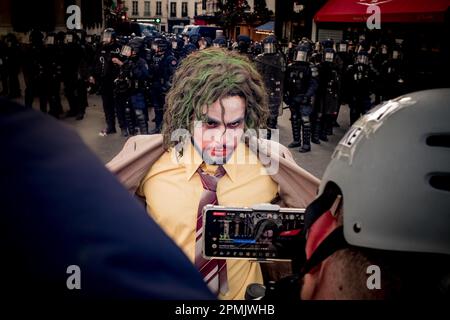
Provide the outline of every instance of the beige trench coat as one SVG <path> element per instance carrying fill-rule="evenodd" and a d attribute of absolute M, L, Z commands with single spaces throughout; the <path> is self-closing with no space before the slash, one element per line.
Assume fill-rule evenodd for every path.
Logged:
<path fill-rule="evenodd" d="M 254 140 L 254 142 L 249 148 L 259 155 L 263 156 L 265 160 L 260 162 L 265 166 L 270 166 L 277 169 L 269 175 L 278 185 L 279 202 L 275 202 L 283 207 L 304 208 L 315 198 L 320 181 L 311 174 L 297 165 L 288 149 L 280 144 L 275 142 L 262 139 Z M 135 136 L 127 140 L 122 150 L 106 165 L 109 170 L 113 172 L 122 183 L 131 193 L 135 194 L 139 186 L 141 181 L 148 172 L 150 168 L 163 153 L 163 136 L 159 134 L 157 135 L 141 135 Z M 262 269 L 265 279 L 275 280 L 290 273 L 290 264 L 284 263 L 277 263 L 269 265 L 262 265 Z M 252 145 L 258 149 L 252 148 Z"/>

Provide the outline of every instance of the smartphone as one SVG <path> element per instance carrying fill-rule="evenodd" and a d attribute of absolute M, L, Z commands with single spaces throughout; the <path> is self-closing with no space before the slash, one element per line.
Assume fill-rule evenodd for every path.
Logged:
<path fill-rule="evenodd" d="M 303 231 L 305 208 L 282 208 L 277 205 L 263 204 L 250 207 L 228 207 L 213 205 L 208 205 L 203 208 L 203 256 L 207 259 L 215 258 L 278 261 L 288 261 L 294 259 L 301 250 L 302 242 L 304 251 Z"/>

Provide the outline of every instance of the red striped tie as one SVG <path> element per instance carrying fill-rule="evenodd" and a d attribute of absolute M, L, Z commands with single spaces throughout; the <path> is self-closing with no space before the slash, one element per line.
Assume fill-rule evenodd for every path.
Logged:
<path fill-rule="evenodd" d="M 201 180 L 204 190 L 200 199 L 197 217 L 196 234 L 195 264 L 201 273 L 210 290 L 217 294 L 226 294 L 228 291 L 228 285 L 226 263 L 224 259 L 215 259 L 207 260 L 202 257 L 202 224 L 203 216 L 202 211 L 204 206 L 208 204 L 218 204 L 216 189 L 218 181 L 225 173 L 223 166 L 219 166 L 216 171 L 214 176 L 206 174 L 200 167 L 197 170 Z"/>

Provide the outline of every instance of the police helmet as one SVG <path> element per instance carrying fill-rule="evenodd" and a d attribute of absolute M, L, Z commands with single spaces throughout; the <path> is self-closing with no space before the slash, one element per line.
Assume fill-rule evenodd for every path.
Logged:
<path fill-rule="evenodd" d="M 249 37 L 245 35 L 239 35 L 237 38 L 238 45 L 237 47 L 240 53 L 247 53 L 248 49 L 250 45 L 251 41 L 250 37 Z"/>
<path fill-rule="evenodd" d="M 339 52 L 347 52 L 348 46 L 348 42 L 345 40 L 343 40 L 336 43 L 336 51 Z"/>
<path fill-rule="evenodd" d="M 369 63 L 369 56 L 367 51 L 362 50 L 358 52 L 357 57 L 357 63 L 359 64 L 363 64 L 368 65 Z"/>
<path fill-rule="evenodd" d="M 308 60 L 309 54 L 311 53 L 312 49 L 310 43 L 306 42 L 302 42 L 296 47 L 295 60 L 296 61 L 303 62 L 307 62 Z"/>
<path fill-rule="evenodd" d="M 184 42 L 178 37 L 177 36 L 173 36 L 170 40 L 171 42 L 171 46 L 172 50 L 181 50 L 183 46 Z"/>
<path fill-rule="evenodd" d="M 187 56 L 192 53 L 198 50 L 196 46 L 194 44 L 190 43 L 186 45 L 183 48 L 183 56 Z"/>
<path fill-rule="evenodd" d="M 116 33 L 114 29 L 112 28 L 108 28 L 104 30 L 102 34 L 102 41 L 104 44 L 108 44 L 112 42 L 116 39 Z"/>
<path fill-rule="evenodd" d="M 156 45 L 159 53 L 160 52 L 165 52 L 169 50 L 170 46 L 169 42 L 165 39 L 160 38 L 158 40 L 157 38 L 154 42 Z"/>
<path fill-rule="evenodd" d="M 216 47 L 220 47 L 225 48 L 227 45 L 226 39 L 224 37 L 220 37 L 213 40 L 213 46 Z"/>
<path fill-rule="evenodd" d="M 212 45 L 212 39 L 209 37 L 202 37 L 206 43 L 206 46 L 209 47 Z"/>
<path fill-rule="evenodd" d="M 195 34 L 191 34 L 189 37 L 189 42 L 193 44 L 198 48 L 198 42 L 200 39 L 199 35 Z"/>
<path fill-rule="evenodd" d="M 269 54 L 271 54 L 276 53 L 277 49 L 277 40 L 275 36 L 271 35 L 263 39 L 263 41 L 262 41 L 264 53 Z"/>
<path fill-rule="evenodd" d="M 334 60 L 335 51 L 331 48 L 325 48 L 324 51 L 323 57 L 325 62 L 333 62 Z"/>
<path fill-rule="evenodd" d="M 263 51 L 261 43 L 257 42 L 255 42 L 253 46 L 253 47 L 252 51 L 254 55 L 258 55 L 262 53 Z"/>
<path fill-rule="evenodd" d="M 128 42 L 128 46 L 130 47 L 132 51 L 132 55 L 139 55 L 141 52 L 143 48 L 144 44 L 143 38 L 138 38 L 136 37 Z"/>
<path fill-rule="evenodd" d="M 331 49 L 329 48 L 333 49 L 334 45 L 334 41 L 332 39 L 329 39 L 322 41 L 322 43 L 321 43 L 323 48 L 326 49 Z"/>

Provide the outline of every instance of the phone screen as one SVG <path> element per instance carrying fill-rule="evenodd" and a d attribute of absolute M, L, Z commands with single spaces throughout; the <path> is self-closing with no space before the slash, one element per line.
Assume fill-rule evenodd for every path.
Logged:
<path fill-rule="evenodd" d="M 229 208 L 217 206 L 211 206 L 204 210 L 203 222 L 204 248 L 203 254 L 207 258 L 243 259 L 252 260 L 292 260 L 297 251 L 302 249 L 298 247 L 301 240 L 299 236 L 304 225 L 304 209 L 281 208 L 278 210 L 257 210 L 250 208 Z"/>

